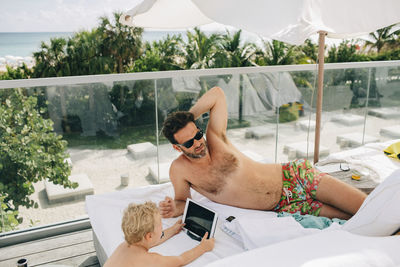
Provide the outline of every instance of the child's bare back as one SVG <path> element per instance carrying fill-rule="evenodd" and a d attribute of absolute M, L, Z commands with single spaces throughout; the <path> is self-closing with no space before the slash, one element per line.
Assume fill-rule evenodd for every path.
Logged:
<path fill-rule="evenodd" d="M 157 253 L 148 252 L 149 249 L 162 243 L 181 231 L 183 225 L 180 221 L 176 222 L 173 226 L 163 231 L 162 228 L 161 217 L 155 204 L 150 201 L 140 205 L 130 204 L 123 214 L 122 227 L 125 237 L 125 241 L 121 243 L 106 262 L 104 267 L 121 266 L 128 266 L 132 267 L 139 266 L 181 266 L 186 265 L 206 252 L 213 250 L 215 238 L 207 239 L 208 232 L 206 233 L 199 245 L 192 249 L 185 252 L 178 256 L 163 256 Z"/>

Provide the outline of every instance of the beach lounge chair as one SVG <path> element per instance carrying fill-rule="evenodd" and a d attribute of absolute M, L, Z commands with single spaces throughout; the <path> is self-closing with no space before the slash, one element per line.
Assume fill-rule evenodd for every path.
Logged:
<path fill-rule="evenodd" d="M 363 142 L 362 144 L 363 138 L 362 133 L 347 133 L 349 134 L 338 135 L 336 139 L 336 143 L 340 145 L 341 148 L 348 147 L 357 147 L 363 145 Z M 364 144 L 370 143 L 379 142 L 379 138 L 374 137 L 369 135 L 365 135 L 364 138 Z"/>
<path fill-rule="evenodd" d="M 283 149 L 283 152 L 288 155 L 288 159 L 291 160 L 298 158 L 306 158 L 307 156 L 307 142 L 295 142 L 297 143 L 286 144 Z M 329 155 L 330 151 L 327 147 L 320 145 L 320 157 L 323 157 Z M 311 142 L 308 145 L 308 158 L 312 158 L 314 155 L 314 144 L 315 143 Z"/>
<path fill-rule="evenodd" d="M 245 133 L 245 137 L 248 138 L 253 138 L 258 139 L 270 137 L 273 137 L 275 133 L 275 126 L 268 126 L 262 125 L 264 126 L 256 126 L 247 128 Z"/>
<path fill-rule="evenodd" d="M 400 109 L 396 107 L 386 107 L 384 108 L 376 108 L 368 110 L 368 114 L 374 116 L 381 118 L 388 119 L 399 119 L 400 117 Z"/>
<path fill-rule="evenodd" d="M 172 162 L 164 162 L 159 164 L 159 169 L 158 166 L 156 163 L 150 165 L 149 168 L 149 174 L 153 180 L 155 182 L 164 183 L 170 181 L 169 174 L 169 169 Z M 158 180 L 158 171 L 160 176 Z"/>
<path fill-rule="evenodd" d="M 332 117 L 331 120 L 333 122 L 339 123 L 343 125 L 349 126 L 360 125 L 358 124 L 363 124 L 364 120 L 364 117 L 359 115 L 349 114 L 340 114 Z"/>
<path fill-rule="evenodd" d="M 45 181 L 45 188 L 48 199 L 50 204 L 73 200 L 82 199 L 87 195 L 94 194 L 94 190 L 93 185 L 89 178 L 86 174 L 78 174 L 69 176 L 69 181 L 76 182 L 80 185 L 76 189 L 68 188 L 64 188 L 63 186 L 54 184 L 46 179 Z"/>
<path fill-rule="evenodd" d="M 132 155 L 135 159 L 139 159 L 156 156 L 157 154 L 157 150 L 156 146 L 149 142 L 143 142 L 145 143 L 140 143 L 128 145 L 127 148 L 127 149 Z"/>
<path fill-rule="evenodd" d="M 400 138 L 400 125 L 395 125 L 393 126 L 385 127 L 380 129 L 380 135 L 383 136 L 395 139 L 396 138 Z"/>
<path fill-rule="evenodd" d="M 304 131 L 308 131 L 308 128 L 310 128 L 310 131 L 314 131 L 315 130 L 315 126 L 316 126 L 315 120 L 310 120 L 312 121 L 306 120 L 301 120 L 300 122 L 299 120 L 296 124 L 297 127 Z"/>

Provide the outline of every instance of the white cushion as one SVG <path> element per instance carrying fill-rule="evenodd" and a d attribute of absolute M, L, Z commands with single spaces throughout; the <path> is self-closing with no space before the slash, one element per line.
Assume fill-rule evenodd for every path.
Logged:
<path fill-rule="evenodd" d="M 128 145 L 127 147 L 128 151 L 132 154 L 135 159 L 139 159 L 149 157 L 156 156 L 157 154 L 157 150 L 156 146 L 149 142 L 143 142 L 145 143 L 140 143 Z"/>
<path fill-rule="evenodd" d="M 283 152 L 287 154 L 288 154 L 290 160 L 296 158 L 306 158 L 307 156 L 307 142 L 298 142 L 296 143 L 286 144 L 284 147 Z M 320 145 L 320 156 L 325 156 L 329 155 L 330 151 L 329 148 L 326 147 L 322 145 Z M 313 157 L 314 153 L 314 144 L 315 143 L 311 142 L 308 145 L 308 157 Z"/>
<path fill-rule="evenodd" d="M 396 230 L 400 229 L 400 169 L 395 171 L 370 193 L 356 214 L 343 225 L 343 229 L 355 234 L 374 236 L 387 236 L 393 234 Z"/>
<path fill-rule="evenodd" d="M 361 124 L 364 122 L 364 117 L 358 115 L 350 114 L 341 114 L 339 115 L 333 116 L 331 119 L 331 121 L 335 122 L 348 126 L 352 126 L 356 125 Z"/>
<path fill-rule="evenodd" d="M 309 120 L 302 120 L 298 122 L 297 121 L 297 126 L 301 128 L 300 129 L 304 131 L 308 131 L 309 127 L 310 129 L 310 131 L 314 131 L 315 129 L 316 124 L 315 120 L 307 121 Z"/>
<path fill-rule="evenodd" d="M 380 129 L 380 135 L 385 136 L 391 138 L 400 138 L 400 125 L 396 125 L 392 126 L 386 127 Z M 400 115 L 399 116 L 400 118 Z"/>
<path fill-rule="evenodd" d="M 171 163 L 172 162 L 168 162 L 164 163 L 160 163 L 159 166 L 159 174 L 160 176 L 158 180 L 158 166 L 156 163 L 149 166 L 149 173 L 154 180 L 156 182 L 160 181 L 158 182 L 162 183 L 170 181 L 169 174 L 169 170 Z"/>
<path fill-rule="evenodd" d="M 338 144 L 342 147 L 357 147 L 363 145 L 362 140 L 363 142 L 363 137 L 362 133 L 347 133 L 349 134 L 338 135 L 336 139 L 336 143 Z M 379 142 L 379 138 L 368 135 L 364 135 L 364 144 L 371 143 Z"/>
<path fill-rule="evenodd" d="M 45 181 L 45 189 L 50 203 L 69 200 L 77 199 L 89 194 L 93 194 L 94 192 L 93 185 L 89 178 L 86 174 L 78 174 L 69 176 L 69 181 L 76 182 L 80 185 L 76 189 L 68 188 L 64 188 L 63 186 L 54 184 L 46 179 Z"/>
<path fill-rule="evenodd" d="M 245 136 L 247 138 L 254 138 L 259 139 L 263 138 L 270 137 L 274 136 L 275 132 L 275 129 L 270 126 L 254 126 L 256 127 L 251 127 L 246 129 Z"/>
<path fill-rule="evenodd" d="M 336 267 L 349 266 L 353 267 L 384 266 L 399 266 L 400 262 L 400 254 L 398 250 L 400 246 L 400 239 L 398 236 L 386 237 L 370 237 L 357 235 L 341 230 L 323 231 L 319 233 L 302 237 L 255 249 L 210 263 L 206 267 L 217 267 L 224 266 L 235 267 L 250 266 L 255 267 L 259 266 L 312 267 Z"/>
<path fill-rule="evenodd" d="M 368 114 L 374 116 L 387 119 L 395 119 L 400 117 L 400 109 L 395 107 L 392 107 L 388 108 L 377 108 L 368 110 Z"/>

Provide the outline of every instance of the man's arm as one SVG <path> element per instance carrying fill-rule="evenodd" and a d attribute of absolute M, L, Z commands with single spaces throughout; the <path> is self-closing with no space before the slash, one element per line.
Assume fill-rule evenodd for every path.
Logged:
<path fill-rule="evenodd" d="M 190 186 L 188 182 L 183 178 L 181 173 L 181 169 L 175 161 L 171 165 L 169 175 L 174 188 L 175 196 L 174 200 L 167 196 L 164 201 L 159 202 L 160 213 L 163 218 L 177 217 L 183 214 L 185 206 L 186 200 L 187 198 L 191 198 L 190 190 Z"/>
<path fill-rule="evenodd" d="M 210 111 L 210 118 L 208 124 L 208 131 L 212 130 L 211 131 L 221 137 L 225 135 L 226 133 L 228 115 L 227 112 L 227 107 L 225 95 L 222 89 L 218 87 L 214 87 L 204 94 L 189 111 L 194 114 L 195 119 L 199 118 L 203 114 Z"/>

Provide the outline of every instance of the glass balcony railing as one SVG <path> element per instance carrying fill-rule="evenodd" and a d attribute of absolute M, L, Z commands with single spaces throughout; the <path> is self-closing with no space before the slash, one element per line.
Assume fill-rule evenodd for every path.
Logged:
<path fill-rule="evenodd" d="M 161 134 L 163 119 L 171 112 L 178 110 L 188 110 L 204 92 L 215 86 L 221 87 L 225 91 L 229 117 L 227 134 L 233 144 L 241 151 L 255 160 L 266 162 L 282 162 L 301 157 L 313 158 L 314 144 L 316 84 L 317 69 L 315 65 L 196 70 L 71 77 L 7 81 L 0 81 L 1 103 L 5 103 L 5 97 L 18 88 L 25 94 L 37 98 L 38 107 L 43 109 L 42 117 L 52 120 L 54 131 L 67 141 L 68 164 L 72 167 L 70 178 L 81 184 L 74 191 L 68 190 L 44 181 L 34 183 L 34 193 L 29 197 L 38 203 L 38 208 L 20 208 L 18 216 L 24 219 L 17 227 L 21 229 L 76 219 L 86 216 L 84 196 L 89 193 L 99 194 L 169 181 L 168 173 L 169 165 L 178 154 Z M 392 129 L 400 123 L 400 61 L 335 64 L 325 64 L 325 71 L 320 155 L 320 160 L 332 153 L 371 142 L 400 138 L 399 133 Z M 201 127 L 206 128 L 208 116 L 204 115 L 198 122 Z"/>

